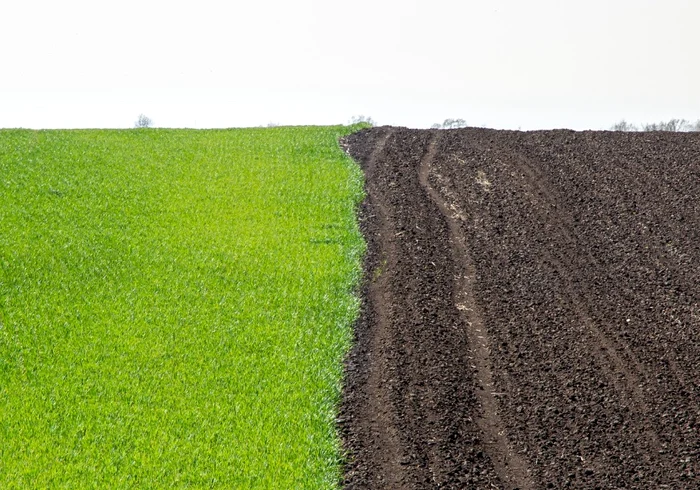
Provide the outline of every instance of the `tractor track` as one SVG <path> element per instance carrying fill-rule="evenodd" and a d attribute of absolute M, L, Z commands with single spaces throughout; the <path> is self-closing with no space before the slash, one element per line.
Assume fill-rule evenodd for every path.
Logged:
<path fill-rule="evenodd" d="M 461 224 L 469 219 L 466 213 L 445 187 L 442 193 L 431 184 L 432 163 L 435 158 L 440 135 L 437 131 L 431 140 L 419 170 L 419 181 L 448 222 L 454 259 L 460 266 L 453 279 L 454 306 L 458 310 L 469 341 L 471 358 L 475 367 L 479 388 L 476 392 L 480 407 L 476 419 L 483 436 L 487 452 L 501 481 L 507 488 L 518 488 L 522 490 L 534 488 L 530 479 L 526 461 L 513 448 L 507 437 L 507 431 L 500 418 L 498 398 L 509 393 L 499 392 L 495 387 L 489 361 L 491 346 L 490 337 L 480 315 L 480 308 L 473 298 L 473 284 L 475 277 L 474 265 L 469 253 L 466 240 L 461 231 Z M 435 178 L 440 182 L 440 175 Z"/>

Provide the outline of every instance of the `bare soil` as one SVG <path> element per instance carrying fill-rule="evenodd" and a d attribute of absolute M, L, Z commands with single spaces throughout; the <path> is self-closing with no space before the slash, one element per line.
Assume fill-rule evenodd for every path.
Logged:
<path fill-rule="evenodd" d="M 367 195 L 359 217 L 368 244 L 362 314 L 356 326 L 356 344 L 346 364 L 346 385 L 339 424 L 348 455 L 345 488 L 521 488 L 700 488 L 700 133 L 627 133 L 555 131 L 523 132 L 479 129 L 427 130 L 381 127 L 354 133 L 341 143 L 365 170 Z"/>

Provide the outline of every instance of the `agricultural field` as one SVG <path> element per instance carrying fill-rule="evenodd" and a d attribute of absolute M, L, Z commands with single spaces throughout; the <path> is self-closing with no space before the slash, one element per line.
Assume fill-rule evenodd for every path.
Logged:
<path fill-rule="evenodd" d="M 700 489 L 700 134 L 660 132 L 501 131 L 485 129 L 427 130 L 381 127 L 350 134 L 341 144 L 361 164 L 366 176 L 367 198 L 361 209 L 361 225 L 367 241 L 363 292 L 365 300 L 356 328 L 357 341 L 350 355 L 341 415 L 341 432 L 352 457 L 345 468 L 345 488 L 564 489 L 623 488 Z"/>
<path fill-rule="evenodd" d="M 338 148 L 338 138 L 360 128 L 339 126 L 232 130 L 0 130 L 0 488 L 335 488 L 341 478 L 341 450 L 335 426 L 344 356 L 349 347 L 359 303 L 355 295 L 365 246 L 353 213 L 363 194 L 361 169 Z"/>

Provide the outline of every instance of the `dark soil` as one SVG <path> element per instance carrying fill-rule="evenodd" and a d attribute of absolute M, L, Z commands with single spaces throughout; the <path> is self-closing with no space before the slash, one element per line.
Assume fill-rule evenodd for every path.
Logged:
<path fill-rule="evenodd" d="M 348 455 L 345 477 L 346 488 L 643 488 L 700 489 L 700 133 L 626 133 L 555 131 L 523 132 L 476 129 L 450 130 L 414 130 L 380 127 L 353 134 L 341 143 L 365 170 L 367 197 L 359 216 L 368 245 L 363 311 L 356 328 L 356 345 L 348 361 L 340 425 Z"/>

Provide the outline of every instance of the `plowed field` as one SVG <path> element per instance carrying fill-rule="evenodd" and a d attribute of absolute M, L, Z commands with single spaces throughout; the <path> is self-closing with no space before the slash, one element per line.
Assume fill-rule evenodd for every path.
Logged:
<path fill-rule="evenodd" d="M 346 386 L 340 422 L 348 455 L 346 488 L 699 488 L 700 476 L 700 135 L 696 133 L 626 133 L 555 131 L 525 132 L 472 129 L 441 131 L 380 127 L 349 135 L 341 143 L 365 170 L 367 196 L 360 220 L 368 243 L 363 311 L 356 329 L 356 346 L 347 363 Z"/>

